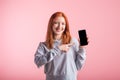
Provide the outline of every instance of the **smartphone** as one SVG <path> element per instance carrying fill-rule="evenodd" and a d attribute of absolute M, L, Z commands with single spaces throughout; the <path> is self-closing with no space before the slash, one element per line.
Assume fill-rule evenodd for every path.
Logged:
<path fill-rule="evenodd" d="M 80 40 L 80 44 L 81 46 L 88 45 L 87 37 L 86 30 L 84 28 L 83 30 L 79 30 L 78 32 Z"/>

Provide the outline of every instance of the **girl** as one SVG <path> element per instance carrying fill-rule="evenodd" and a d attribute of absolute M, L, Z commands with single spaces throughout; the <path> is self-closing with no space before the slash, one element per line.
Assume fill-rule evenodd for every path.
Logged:
<path fill-rule="evenodd" d="M 84 46 L 80 46 L 79 41 L 76 39 L 71 37 L 69 28 L 69 24 L 67 18 L 64 13 L 60 12 L 57 12 L 53 14 L 50 19 L 48 25 L 47 33 L 46 37 L 46 41 L 44 42 L 40 42 L 40 43 L 37 49 L 35 54 L 35 58 L 34 60 L 37 67 L 44 65 L 44 71 L 46 75 L 46 80 L 77 80 L 77 70 L 80 70 L 82 66 L 85 61 L 86 56 L 85 54 L 85 50 Z"/>

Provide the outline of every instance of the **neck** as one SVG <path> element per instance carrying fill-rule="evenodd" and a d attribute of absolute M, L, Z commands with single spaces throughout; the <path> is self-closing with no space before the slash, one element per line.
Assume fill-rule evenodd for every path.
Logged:
<path fill-rule="evenodd" d="M 62 35 L 55 35 L 54 38 L 56 40 L 60 40 Z"/>

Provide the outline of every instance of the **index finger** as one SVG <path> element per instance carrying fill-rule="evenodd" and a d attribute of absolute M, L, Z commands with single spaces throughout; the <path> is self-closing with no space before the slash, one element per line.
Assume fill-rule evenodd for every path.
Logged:
<path fill-rule="evenodd" d="M 72 46 L 74 43 L 70 43 L 69 45 L 68 43 L 68 47 Z"/>

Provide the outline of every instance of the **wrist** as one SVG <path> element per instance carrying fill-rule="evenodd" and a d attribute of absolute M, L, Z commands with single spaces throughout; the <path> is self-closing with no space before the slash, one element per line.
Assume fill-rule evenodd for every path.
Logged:
<path fill-rule="evenodd" d="M 57 47 L 61 50 L 61 48 L 62 47 L 58 46 Z"/>

